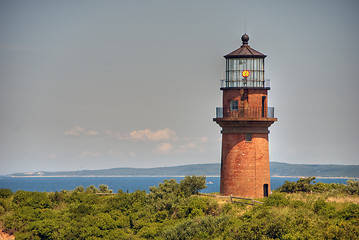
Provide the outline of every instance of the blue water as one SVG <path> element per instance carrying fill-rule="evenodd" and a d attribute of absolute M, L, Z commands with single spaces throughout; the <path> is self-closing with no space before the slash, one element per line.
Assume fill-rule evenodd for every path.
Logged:
<path fill-rule="evenodd" d="M 85 187 L 85 188 L 91 185 L 99 186 L 101 184 L 109 185 L 109 188 L 116 192 L 121 189 L 125 192 L 133 192 L 138 189 L 148 191 L 151 186 L 156 186 L 164 180 L 173 178 L 180 182 L 184 177 L 0 177 L 0 188 L 9 188 L 14 192 L 18 190 L 46 192 L 52 192 L 64 190 L 72 190 L 81 185 Z M 207 188 L 200 192 L 206 193 L 219 192 L 220 184 L 220 177 L 206 177 L 207 184 Z M 271 177 L 271 189 L 273 190 L 283 185 L 285 181 L 296 181 L 300 178 L 276 177 Z M 317 178 L 315 182 L 336 183 L 345 184 L 348 179 L 321 179 Z"/>

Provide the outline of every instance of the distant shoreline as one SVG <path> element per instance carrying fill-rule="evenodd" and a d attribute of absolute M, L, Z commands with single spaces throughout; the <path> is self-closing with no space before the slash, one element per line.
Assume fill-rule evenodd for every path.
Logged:
<path fill-rule="evenodd" d="M 46 177 L 95 177 L 184 177 L 188 175 L 82 175 L 84 176 L 74 175 L 70 176 L 66 175 L 55 175 L 53 176 L 1 176 L 4 177 L 25 178 L 29 178 Z M 359 179 L 359 177 L 334 177 L 324 176 L 314 176 L 315 178 L 322 179 Z M 283 176 L 275 175 L 270 177 L 283 178 L 302 178 L 313 177 L 311 176 Z M 221 177 L 218 175 L 209 175 L 205 177 Z"/>
<path fill-rule="evenodd" d="M 330 177 L 318 176 L 314 176 L 315 178 L 322 179 L 359 179 L 359 177 Z M 274 176 L 270 176 L 273 177 L 288 178 L 301 178 L 314 177 L 312 176 L 280 176 L 276 175 Z"/>
<path fill-rule="evenodd" d="M 65 175 L 55 175 L 53 176 L 3 176 L 6 177 L 16 177 L 14 178 L 21 177 L 31 177 L 29 178 L 36 177 L 184 177 L 189 175 L 80 175 L 71 175 L 73 176 Z M 205 177 L 221 177 L 218 175 L 209 175 Z"/>
<path fill-rule="evenodd" d="M 87 170 L 65 171 L 42 171 L 20 172 L 3 175 L 5 177 L 163 177 L 182 177 L 190 175 L 206 175 L 209 177 L 219 177 L 221 167 L 220 163 L 212 163 L 208 164 L 193 164 L 165 167 L 143 168 L 113 168 L 107 169 Z M 345 179 L 359 179 L 359 165 L 337 165 L 293 164 L 274 162 L 270 162 L 270 173 L 271 177 L 292 178 L 299 178 L 307 176 L 315 176 L 318 178 L 328 179 L 332 178 Z"/>

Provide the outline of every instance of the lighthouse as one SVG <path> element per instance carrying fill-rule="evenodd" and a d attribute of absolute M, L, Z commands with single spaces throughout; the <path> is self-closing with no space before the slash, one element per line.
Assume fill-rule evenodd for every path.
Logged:
<path fill-rule="evenodd" d="M 246 198 L 257 198 L 268 197 L 270 190 L 269 146 L 268 141 L 269 127 L 278 119 L 274 117 L 274 107 L 268 107 L 268 92 L 270 89 L 270 81 L 265 78 L 264 63 L 266 56 L 250 47 L 248 43 L 250 37 L 245 33 L 242 37 L 242 46 L 230 53 L 224 56 L 226 63 L 226 70 L 225 79 L 221 80 L 221 85 L 220 89 L 223 93 L 222 107 L 216 108 L 216 116 L 213 120 L 221 127 L 222 141 L 221 164 L 220 193 L 227 196 L 231 195 Z"/>

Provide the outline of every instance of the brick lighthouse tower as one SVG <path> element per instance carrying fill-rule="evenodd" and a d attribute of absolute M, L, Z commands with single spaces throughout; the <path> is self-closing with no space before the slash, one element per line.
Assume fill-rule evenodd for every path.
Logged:
<path fill-rule="evenodd" d="M 213 119 L 222 129 L 221 179 L 220 180 L 220 193 L 223 195 L 230 195 L 248 198 L 259 198 L 268 196 L 270 192 L 270 177 L 269 154 L 268 136 L 269 132 L 268 128 L 277 120 L 274 116 L 274 107 L 267 107 L 268 99 L 268 90 L 270 90 L 269 80 L 264 78 L 264 63 L 265 55 L 251 48 L 248 44 L 249 36 L 245 33 L 242 37 L 243 43 L 241 47 L 225 56 L 226 62 L 226 75 L 225 80 L 221 80 L 221 89 L 223 92 L 223 107 L 216 108 L 216 118 Z"/>

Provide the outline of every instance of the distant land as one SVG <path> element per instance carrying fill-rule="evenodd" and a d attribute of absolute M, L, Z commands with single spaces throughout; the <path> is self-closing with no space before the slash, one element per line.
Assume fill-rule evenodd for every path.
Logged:
<path fill-rule="evenodd" d="M 168 167 L 144 168 L 116 168 L 97 170 L 66 171 L 48 172 L 47 171 L 20 173 L 16 173 L 7 175 L 11 177 L 48 177 L 53 176 L 62 177 L 107 176 L 176 176 L 195 175 L 218 176 L 220 175 L 220 163 L 214 163 L 212 164 L 196 164 Z M 276 162 L 271 162 L 270 164 L 271 176 L 290 176 L 294 177 L 301 176 L 331 177 L 354 178 L 359 178 L 359 165 L 329 165 L 297 164 L 292 164 Z"/>

